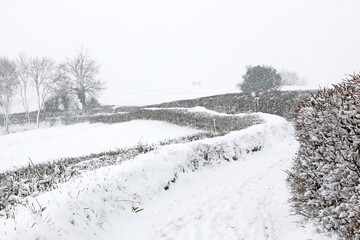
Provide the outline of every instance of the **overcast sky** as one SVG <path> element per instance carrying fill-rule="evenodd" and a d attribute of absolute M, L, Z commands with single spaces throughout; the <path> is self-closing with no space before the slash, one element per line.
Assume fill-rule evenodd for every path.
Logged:
<path fill-rule="evenodd" d="M 313 85 L 338 82 L 348 74 L 360 71 L 360 0 L 250 0 L 244 1 L 236 0 L 119 0 L 115 1 L 63 0 L 0 0 L 0 56 L 14 57 L 22 52 L 32 56 L 49 56 L 59 61 L 74 54 L 75 50 L 81 45 L 85 46 L 89 52 L 102 66 L 100 76 L 107 84 L 109 95 L 119 92 L 129 91 L 191 87 L 193 81 L 200 81 L 204 87 L 224 87 L 233 88 L 239 83 L 247 65 L 265 64 L 280 69 L 295 71 Z"/>

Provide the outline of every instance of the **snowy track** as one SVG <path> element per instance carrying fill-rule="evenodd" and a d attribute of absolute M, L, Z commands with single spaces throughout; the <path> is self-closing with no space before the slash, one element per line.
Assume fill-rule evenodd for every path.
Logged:
<path fill-rule="evenodd" d="M 296 142 L 274 145 L 273 148 L 253 154 L 247 157 L 246 161 L 234 162 L 216 168 L 206 169 L 185 176 L 178 181 L 168 192 L 164 192 L 154 199 L 144 205 L 144 211 L 138 214 L 132 222 L 137 223 L 137 228 L 144 231 L 134 232 L 128 239 L 175 239 L 179 240 L 224 239 L 246 239 L 250 240 L 263 239 L 297 239 L 301 240 L 310 239 L 326 239 L 314 234 L 310 229 L 300 228 L 293 222 L 297 219 L 289 215 L 289 208 L 287 202 L 288 196 L 285 182 L 286 174 L 282 171 L 289 168 L 290 162 L 296 150 Z"/>

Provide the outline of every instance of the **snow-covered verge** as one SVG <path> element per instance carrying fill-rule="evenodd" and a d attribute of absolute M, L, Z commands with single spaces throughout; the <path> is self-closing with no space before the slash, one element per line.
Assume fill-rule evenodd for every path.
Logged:
<path fill-rule="evenodd" d="M 288 215 L 287 192 L 285 185 L 285 174 L 281 171 L 287 168 L 297 148 L 291 125 L 280 117 L 262 115 L 268 119 L 267 123 L 257 125 L 219 137 L 182 144 L 168 145 L 115 166 L 106 167 L 77 176 L 55 190 L 34 197 L 28 197 L 22 206 L 17 206 L 15 219 L 0 219 L 0 239 L 176 239 L 324 239 L 319 235 L 315 235 L 310 228 L 299 228 Z"/>
<path fill-rule="evenodd" d="M 66 126 L 58 126 L 51 128 L 40 129 L 0 136 L 0 171 L 10 170 L 22 166 L 29 165 L 29 157 L 34 164 L 50 161 L 61 158 L 81 156 L 111 150 L 118 148 L 132 147 L 140 143 L 147 144 L 158 142 L 162 140 L 190 135 L 200 132 L 199 130 L 177 126 L 173 124 L 155 121 L 136 120 L 128 122 L 113 124 L 94 123 L 94 124 L 85 123 Z"/>

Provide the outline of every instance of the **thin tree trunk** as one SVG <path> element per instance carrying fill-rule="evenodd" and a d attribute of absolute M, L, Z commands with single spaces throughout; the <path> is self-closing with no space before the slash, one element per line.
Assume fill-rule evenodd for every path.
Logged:
<path fill-rule="evenodd" d="M 37 118 L 36 122 L 37 124 L 37 128 L 39 128 L 40 114 L 40 109 L 38 109 L 37 114 Z"/>
<path fill-rule="evenodd" d="M 31 123 L 29 111 L 29 109 L 27 101 L 27 95 L 25 90 L 24 95 L 24 106 L 26 114 L 28 121 L 29 125 Z"/>
<path fill-rule="evenodd" d="M 36 125 L 37 123 L 37 128 L 39 128 L 40 114 L 41 109 L 40 96 L 39 90 L 37 88 L 37 97 L 38 107 L 37 116 Z"/>
<path fill-rule="evenodd" d="M 2 113 L 3 111 L 3 120 L 4 126 L 5 134 L 7 134 L 6 129 L 6 118 L 5 109 L 3 105 L 2 109 L 3 109 Z"/>
<path fill-rule="evenodd" d="M 22 102 L 24 109 L 28 122 L 29 125 L 31 123 L 29 110 L 27 102 L 27 95 L 25 91 L 22 95 L 22 93 L 20 94 L 22 99 Z"/>
<path fill-rule="evenodd" d="M 4 107 L 6 108 L 5 119 L 5 130 L 6 134 L 7 134 L 11 133 L 9 131 L 9 106 Z"/>
<path fill-rule="evenodd" d="M 6 117 L 4 113 L 3 115 L 4 129 L 6 135 Z"/>
<path fill-rule="evenodd" d="M 5 134 L 9 134 L 9 106 L 5 105 L 2 106 L 3 112 L 3 117 Z"/>
<path fill-rule="evenodd" d="M 28 122 L 28 124 L 31 124 L 30 115 L 29 111 L 27 109 L 26 114 L 26 115 Z"/>

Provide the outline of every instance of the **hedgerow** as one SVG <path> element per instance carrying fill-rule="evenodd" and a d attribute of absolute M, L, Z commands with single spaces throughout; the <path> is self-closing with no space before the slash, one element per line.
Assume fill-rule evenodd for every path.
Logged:
<path fill-rule="evenodd" d="M 360 75 L 356 75 L 350 79 L 334 86 L 330 89 L 323 89 L 312 95 L 306 100 L 301 103 L 296 111 L 295 125 L 300 148 L 294 160 L 292 169 L 289 173 L 288 179 L 291 189 L 291 203 L 294 213 L 302 215 L 306 219 L 314 221 L 322 231 L 338 234 L 342 239 L 360 239 Z"/>
<path fill-rule="evenodd" d="M 48 191 L 56 188 L 58 184 L 69 181 L 72 177 L 77 175 L 82 172 L 94 170 L 106 166 L 116 165 L 133 158 L 140 154 L 146 153 L 158 148 L 160 146 L 168 145 L 178 143 L 184 143 L 206 138 L 210 138 L 222 135 L 221 133 L 201 132 L 201 133 L 179 138 L 165 140 L 153 145 L 147 145 L 139 143 L 137 146 L 128 148 L 121 148 L 111 151 L 93 154 L 87 156 L 64 158 L 51 162 L 46 162 L 37 164 L 33 164 L 30 158 L 28 165 L 17 169 L 0 173 L 0 217 L 3 216 L 9 218 L 14 216 L 14 207 L 19 204 L 22 204 L 22 200 L 28 196 L 35 196 L 42 192 Z"/>

